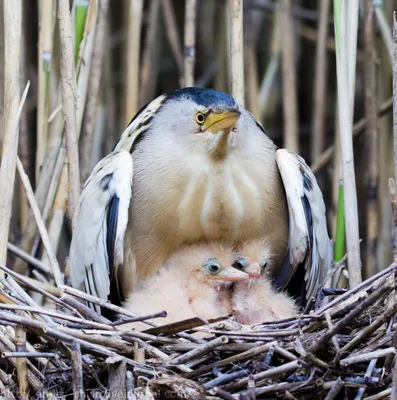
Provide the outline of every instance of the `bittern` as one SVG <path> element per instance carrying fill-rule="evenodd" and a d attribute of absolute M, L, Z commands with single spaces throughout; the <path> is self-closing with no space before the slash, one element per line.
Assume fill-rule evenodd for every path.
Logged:
<path fill-rule="evenodd" d="M 232 306 L 232 312 L 239 323 L 252 325 L 268 321 L 274 321 L 286 318 L 290 318 L 298 313 L 298 309 L 293 299 L 286 293 L 276 291 L 273 287 L 271 279 L 272 273 L 268 271 L 271 270 L 274 260 L 273 253 L 269 244 L 265 238 L 260 240 L 252 240 L 242 244 L 239 249 L 235 264 L 235 267 L 249 275 L 250 279 L 243 282 L 238 282 L 233 285 L 231 302 Z"/>
<path fill-rule="evenodd" d="M 80 200 L 70 252 L 70 276 L 72 285 L 107 300 L 112 284 L 112 294 L 118 293 L 121 301 L 136 286 L 136 282 L 152 275 L 180 245 L 213 240 L 230 242 L 236 246 L 252 238 L 267 237 L 274 255 L 274 277 L 277 287 L 285 287 L 297 271 L 303 271 L 307 299 L 317 290 L 321 270 L 331 262 L 331 246 L 327 231 L 323 197 L 312 172 L 301 157 L 285 149 L 277 149 L 255 117 L 226 93 L 209 89 L 185 88 L 158 97 L 140 110 L 125 130 L 111 153 L 98 163 L 85 185 Z"/>
<path fill-rule="evenodd" d="M 249 275 L 237 269 L 232 266 L 235 259 L 232 248 L 216 243 L 188 245 L 175 252 L 157 272 L 149 278 L 140 282 L 139 288 L 134 289 L 123 306 L 128 310 L 139 315 L 148 315 L 165 310 L 167 314 L 167 318 L 155 320 L 161 325 L 195 317 L 207 319 L 213 319 L 231 314 L 231 287 L 230 283 L 248 280 Z M 123 329 L 147 329 L 148 326 L 140 322 L 124 325 Z"/>

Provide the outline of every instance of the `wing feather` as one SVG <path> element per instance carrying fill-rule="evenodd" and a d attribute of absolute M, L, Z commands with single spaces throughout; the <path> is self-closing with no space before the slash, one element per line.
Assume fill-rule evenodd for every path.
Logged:
<path fill-rule="evenodd" d="M 116 267 L 123 263 L 123 243 L 128 220 L 128 210 L 131 198 L 133 167 L 132 158 L 128 151 L 114 151 L 100 161 L 96 166 L 84 186 L 80 199 L 70 251 L 70 277 L 72 286 L 81 289 L 102 299 L 107 299 L 109 294 L 111 276 L 115 274 Z"/>
<path fill-rule="evenodd" d="M 287 285 L 299 266 L 303 265 L 305 273 L 306 300 L 317 294 L 321 277 L 332 261 L 332 248 L 327 229 L 325 207 L 321 191 L 312 172 L 303 159 L 299 156 L 285 149 L 279 149 L 276 153 L 276 160 L 284 186 L 288 205 L 289 215 L 289 266 L 287 274 L 285 264 L 282 269 L 282 279 L 278 279 L 278 284 Z"/>

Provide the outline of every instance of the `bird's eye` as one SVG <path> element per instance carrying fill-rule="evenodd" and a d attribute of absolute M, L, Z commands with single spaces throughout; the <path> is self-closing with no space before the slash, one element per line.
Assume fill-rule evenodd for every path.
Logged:
<path fill-rule="evenodd" d="M 233 265 L 233 267 L 239 269 L 239 270 L 243 270 L 249 266 L 249 264 L 248 260 L 243 257 L 239 256 L 235 261 Z"/>
<path fill-rule="evenodd" d="M 205 119 L 204 115 L 203 114 L 199 112 L 199 113 L 196 114 L 196 122 L 200 125 L 202 125 L 204 123 Z"/>
<path fill-rule="evenodd" d="M 261 262 L 260 265 L 262 270 L 264 270 L 267 266 L 268 262 L 266 260 L 265 262 Z"/>
<path fill-rule="evenodd" d="M 208 272 L 212 274 L 216 274 L 220 272 L 221 268 L 221 266 L 217 260 L 215 259 L 210 259 L 204 263 L 203 266 L 203 267 L 207 269 Z"/>

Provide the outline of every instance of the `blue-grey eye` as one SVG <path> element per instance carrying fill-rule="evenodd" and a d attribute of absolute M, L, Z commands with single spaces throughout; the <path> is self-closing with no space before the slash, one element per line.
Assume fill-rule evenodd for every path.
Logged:
<path fill-rule="evenodd" d="M 261 261 L 260 264 L 261 269 L 264 270 L 267 266 L 268 262 L 266 261 Z"/>
<path fill-rule="evenodd" d="M 221 266 L 217 259 L 213 258 L 210 259 L 203 263 L 203 267 L 210 273 L 212 274 L 216 274 L 220 272 L 221 268 Z"/>
<path fill-rule="evenodd" d="M 249 261 L 243 257 L 239 256 L 238 256 L 235 261 L 233 265 L 233 267 L 239 269 L 239 270 L 243 270 L 249 267 Z"/>

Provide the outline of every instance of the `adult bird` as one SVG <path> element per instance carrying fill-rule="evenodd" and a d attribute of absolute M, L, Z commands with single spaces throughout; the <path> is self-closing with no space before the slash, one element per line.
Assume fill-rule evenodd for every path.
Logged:
<path fill-rule="evenodd" d="M 159 96 L 139 111 L 125 130 L 111 153 L 98 163 L 85 185 L 81 197 L 70 252 L 70 276 L 72 285 L 104 299 L 108 298 L 110 290 L 122 300 L 134 287 L 137 281 L 153 274 L 180 245 L 209 240 L 225 241 L 237 246 L 247 240 L 266 236 L 275 257 L 275 282 L 279 288 L 285 287 L 297 271 L 306 281 L 304 297 L 310 298 L 318 288 L 320 272 L 331 260 L 331 247 L 327 231 L 323 198 L 314 176 L 302 158 L 284 149 L 277 149 L 254 116 L 227 94 L 216 90 L 190 87 Z"/>

